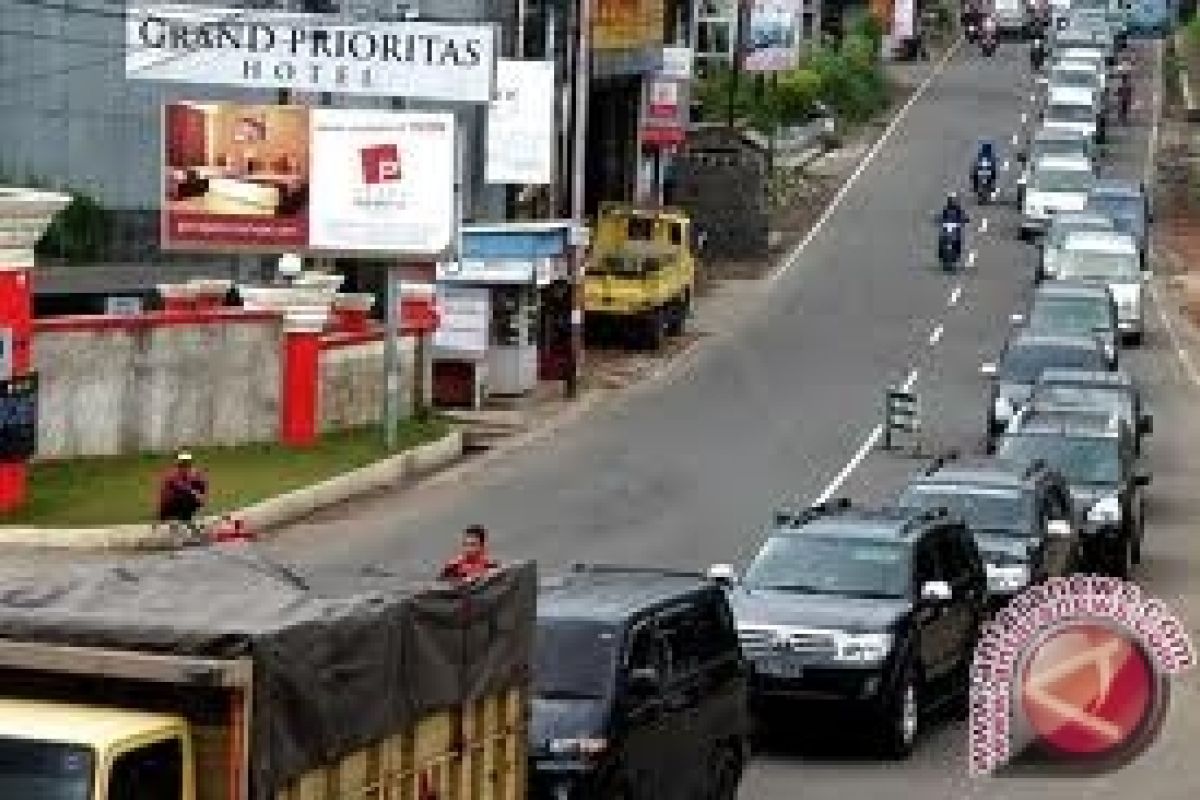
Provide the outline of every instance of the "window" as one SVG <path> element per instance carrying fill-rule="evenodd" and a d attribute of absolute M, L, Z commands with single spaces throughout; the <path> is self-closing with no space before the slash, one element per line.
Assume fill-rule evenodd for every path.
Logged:
<path fill-rule="evenodd" d="M 680 224 L 672 224 L 670 227 L 670 243 L 677 246 L 682 244 L 683 240 L 683 226 Z"/>
<path fill-rule="evenodd" d="M 723 20 L 704 20 L 699 23 L 697 33 L 698 51 L 703 54 L 720 55 L 726 55 L 730 53 L 730 27 L 728 22 Z"/>
<path fill-rule="evenodd" d="M 182 781 L 183 755 L 182 742 L 176 738 L 150 744 L 120 755 L 115 761 L 111 770 L 109 800 L 180 800 L 182 793 Z"/>

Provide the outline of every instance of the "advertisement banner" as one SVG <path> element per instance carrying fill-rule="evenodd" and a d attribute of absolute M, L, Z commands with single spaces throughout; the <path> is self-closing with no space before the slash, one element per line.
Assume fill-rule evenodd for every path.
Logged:
<path fill-rule="evenodd" d="M 593 13 L 593 48 L 598 51 L 629 50 L 647 48 L 661 48 L 664 37 L 664 0 L 594 0 Z"/>
<path fill-rule="evenodd" d="M 464 353 L 481 354 L 487 352 L 490 338 L 490 325 L 491 317 L 490 292 L 489 288 L 439 284 L 437 288 L 437 302 L 440 318 L 440 324 L 432 339 L 435 347 L 442 350 Z"/>
<path fill-rule="evenodd" d="M 130 7 L 126 17 L 126 77 L 137 80 L 417 98 L 435 100 L 486 103 L 493 98 L 496 36 L 494 25 L 421 22 L 373 22 L 353 26 L 329 15 L 295 14 L 266 10 L 228 9 L 181 5 Z"/>
<path fill-rule="evenodd" d="M 796 68 L 799 61 L 799 48 L 802 0 L 749 0 L 747 32 L 743 39 L 743 68 L 749 72 L 785 71 Z"/>
<path fill-rule="evenodd" d="M 549 185 L 553 179 L 555 136 L 555 68 L 553 62 L 543 61 L 500 60 L 497 65 L 496 81 L 497 91 L 488 113 L 485 179 L 489 184 Z"/>
<path fill-rule="evenodd" d="M 162 234 L 164 248 L 203 250 L 304 250 L 435 256 L 450 251 L 454 239 L 456 146 L 453 114 L 319 108 L 178 102 L 164 107 Z"/>
<path fill-rule="evenodd" d="M 683 47 L 664 47 L 662 53 L 662 66 L 660 72 L 662 77 L 680 80 L 687 80 L 693 77 L 693 68 L 694 56 L 691 48 Z"/>
<path fill-rule="evenodd" d="M 669 147 L 681 144 L 685 141 L 688 117 L 687 82 L 659 77 L 655 77 L 647 81 L 644 96 L 641 137 L 643 145 L 651 147 Z"/>
<path fill-rule="evenodd" d="M 895 0 L 894 11 L 894 16 L 889 32 L 896 40 L 911 39 L 915 34 L 915 5 L 914 0 Z"/>

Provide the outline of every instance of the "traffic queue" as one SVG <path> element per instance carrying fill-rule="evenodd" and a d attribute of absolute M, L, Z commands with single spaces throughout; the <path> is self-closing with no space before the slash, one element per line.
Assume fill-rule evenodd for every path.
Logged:
<path fill-rule="evenodd" d="M 793 731 L 796 706 L 837 708 L 839 722 L 855 718 L 879 755 L 900 760 L 912 753 L 921 730 L 935 713 L 965 719 L 972 657 L 983 623 L 1024 587 L 1054 577 L 1087 572 L 1131 579 L 1146 547 L 1144 509 L 1149 476 L 1139 462 L 1153 423 L 1136 379 L 1124 368 L 1123 349 L 1141 344 L 1145 330 L 1149 202 L 1142 184 L 1100 176 L 1105 142 L 1129 117 L 1124 17 L 1106 0 L 1077 0 L 1068 7 L 1056 3 L 1035 28 L 1036 118 L 1019 154 L 1012 187 L 999 185 L 996 147 L 982 147 L 970 179 L 974 203 L 997 203 L 1011 188 L 1020 212 L 1019 236 L 1039 249 L 1029 307 L 1012 317 L 1012 327 L 997 358 L 980 366 L 986 383 L 980 455 L 945 454 L 919 469 L 889 503 L 868 506 L 843 498 L 777 513 L 758 552 L 742 571 L 719 563 L 702 575 L 584 564 L 542 589 L 531 742 L 534 796 L 559 799 L 580 797 L 733 798 L 748 755 L 751 729 Z M 960 268 L 967 215 L 956 195 L 939 219 L 938 259 L 947 271 Z M 980 45 L 993 48 L 989 30 Z"/>

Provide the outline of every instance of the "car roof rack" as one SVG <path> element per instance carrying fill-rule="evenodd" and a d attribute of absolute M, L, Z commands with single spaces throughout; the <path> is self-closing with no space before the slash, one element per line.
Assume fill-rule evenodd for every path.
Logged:
<path fill-rule="evenodd" d="M 798 527 L 829 513 L 846 510 L 853 506 L 849 497 L 840 497 L 821 503 L 815 504 L 805 509 L 797 510 L 789 508 L 782 508 L 775 511 L 774 522 L 776 526 L 783 526 Z"/>

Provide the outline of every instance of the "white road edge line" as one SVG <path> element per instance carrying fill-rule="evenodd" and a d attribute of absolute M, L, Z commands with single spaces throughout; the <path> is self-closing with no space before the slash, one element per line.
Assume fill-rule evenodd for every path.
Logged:
<path fill-rule="evenodd" d="M 1025 126 L 1028 122 L 1028 113 L 1023 112 L 1021 115 L 1021 124 Z"/>
<path fill-rule="evenodd" d="M 980 233 L 986 233 L 989 223 L 989 219 L 986 217 L 982 217 L 980 224 Z"/>
<path fill-rule="evenodd" d="M 829 501 L 847 479 L 862 462 L 877 444 L 883 433 L 883 424 L 877 424 L 850 460 L 836 476 L 814 502 L 815 506 Z M 918 378 L 919 372 L 914 367 L 899 390 L 905 392 L 911 391 Z"/>
<path fill-rule="evenodd" d="M 945 324 L 938 324 L 929 337 L 929 342 L 930 346 L 936 346 L 943 336 L 945 329 Z"/>
<path fill-rule="evenodd" d="M 952 307 L 957 305 L 962 294 L 963 288 L 960 284 L 953 289 L 950 295 L 947 305 Z"/>
<path fill-rule="evenodd" d="M 968 268 L 973 267 L 975 263 L 977 256 L 976 251 L 972 250 L 967 254 L 966 264 Z"/>
<path fill-rule="evenodd" d="M 1006 159 L 1001 165 L 1001 171 L 1005 172 L 1009 170 L 1010 166 L 1010 162 Z"/>
<path fill-rule="evenodd" d="M 1011 142 L 1013 146 L 1018 146 L 1020 139 L 1018 133 L 1014 133 L 1011 138 Z"/>
<path fill-rule="evenodd" d="M 894 132 L 907 117 L 911 109 L 924 95 L 932 83 L 946 68 L 963 42 L 960 38 L 943 56 L 936 66 L 899 110 L 868 152 L 864 155 L 855 169 L 842 185 L 811 229 L 777 268 L 767 277 L 767 285 L 773 284 L 798 264 L 802 254 L 823 229 L 833 215 L 837 211 L 844 199 L 889 140 Z"/>

